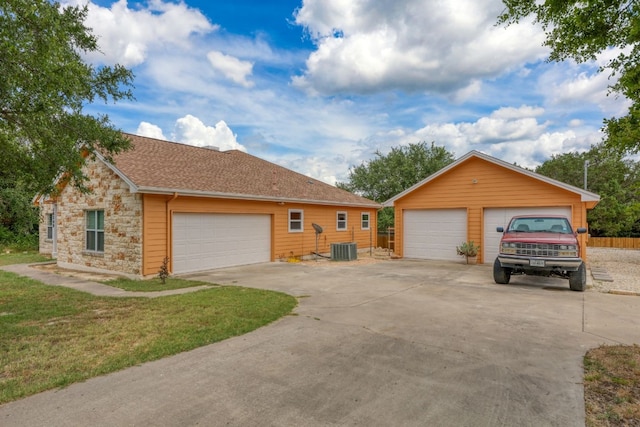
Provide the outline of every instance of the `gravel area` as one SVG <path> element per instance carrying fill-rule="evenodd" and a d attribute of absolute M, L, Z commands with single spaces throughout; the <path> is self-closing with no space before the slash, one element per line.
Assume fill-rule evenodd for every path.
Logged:
<path fill-rule="evenodd" d="M 605 269 L 613 279 L 613 282 L 592 280 L 593 285 L 593 289 L 602 292 L 609 292 L 634 293 L 640 296 L 640 250 L 607 248 L 596 248 L 588 247 L 587 253 L 588 264 L 590 268 L 598 268 Z"/>

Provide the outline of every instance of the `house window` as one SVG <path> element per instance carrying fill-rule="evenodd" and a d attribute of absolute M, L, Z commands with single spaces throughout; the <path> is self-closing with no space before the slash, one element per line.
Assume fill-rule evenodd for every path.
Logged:
<path fill-rule="evenodd" d="M 100 252 L 104 252 L 104 211 L 102 210 L 85 211 L 86 223 L 86 243 L 85 248 L 87 251 Z"/>
<path fill-rule="evenodd" d="M 347 212 L 342 211 L 338 211 L 340 212 L 337 212 L 337 230 L 347 230 Z"/>
<path fill-rule="evenodd" d="M 369 230 L 370 228 L 370 213 L 368 212 L 362 212 L 361 215 L 361 229 L 364 230 Z"/>
<path fill-rule="evenodd" d="M 297 210 L 289 209 L 289 232 L 303 232 L 304 228 L 303 222 L 304 218 L 303 210 Z"/>
<path fill-rule="evenodd" d="M 46 238 L 47 240 L 51 240 L 53 239 L 55 223 L 55 216 L 53 213 L 49 213 L 48 215 L 47 213 L 47 233 Z"/>

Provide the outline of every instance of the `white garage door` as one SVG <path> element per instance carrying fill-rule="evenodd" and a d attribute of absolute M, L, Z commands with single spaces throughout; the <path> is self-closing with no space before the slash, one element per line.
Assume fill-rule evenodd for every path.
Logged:
<path fill-rule="evenodd" d="M 517 208 L 497 208 L 485 209 L 484 214 L 484 246 L 483 250 L 484 256 L 484 263 L 491 264 L 494 262 L 498 254 L 498 247 L 502 234 L 496 231 L 497 227 L 506 227 L 511 217 L 518 215 L 538 214 L 565 215 L 571 220 L 571 207 L 539 207 Z"/>
<path fill-rule="evenodd" d="M 271 220 L 269 215 L 232 214 L 174 213 L 173 218 L 173 273 L 184 273 L 224 267 L 265 262 L 269 262 L 271 258 Z"/>
<path fill-rule="evenodd" d="M 403 218 L 404 229 L 403 242 L 404 257 L 411 258 L 443 260 L 461 260 L 456 251 L 456 247 L 467 240 L 467 214 L 466 209 L 439 209 L 435 210 L 405 210 Z"/>

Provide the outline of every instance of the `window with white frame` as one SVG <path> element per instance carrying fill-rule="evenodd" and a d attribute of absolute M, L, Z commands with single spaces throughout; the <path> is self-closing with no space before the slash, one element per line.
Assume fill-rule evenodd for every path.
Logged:
<path fill-rule="evenodd" d="M 337 219 L 336 228 L 338 231 L 343 230 L 347 230 L 347 212 L 342 211 L 338 211 L 336 219 Z"/>
<path fill-rule="evenodd" d="M 86 225 L 85 230 L 86 237 L 85 248 L 87 251 L 98 252 L 104 252 L 104 210 L 91 210 L 85 212 Z"/>
<path fill-rule="evenodd" d="M 47 231 L 46 238 L 47 240 L 51 240 L 53 239 L 55 223 L 55 216 L 53 213 L 49 213 L 48 215 L 47 213 Z"/>
<path fill-rule="evenodd" d="M 289 212 L 288 224 L 289 222 L 288 231 L 291 232 L 304 232 L 304 214 L 303 210 L 290 209 Z"/>
<path fill-rule="evenodd" d="M 368 212 L 362 212 L 361 215 L 361 229 L 364 230 L 369 230 L 370 228 L 370 213 Z"/>

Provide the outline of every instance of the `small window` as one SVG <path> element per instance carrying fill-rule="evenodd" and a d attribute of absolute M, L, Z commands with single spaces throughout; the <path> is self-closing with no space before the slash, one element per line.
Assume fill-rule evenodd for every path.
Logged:
<path fill-rule="evenodd" d="M 362 212 L 361 215 L 361 229 L 364 230 L 369 230 L 370 228 L 370 213 L 366 212 Z"/>
<path fill-rule="evenodd" d="M 85 248 L 87 251 L 100 252 L 104 252 L 104 211 L 102 210 L 85 211 L 86 223 L 86 243 Z"/>
<path fill-rule="evenodd" d="M 341 211 L 337 213 L 337 230 L 347 230 L 347 212 Z"/>
<path fill-rule="evenodd" d="M 304 218 L 303 210 L 289 210 L 289 232 L 303 232 L 304 228 L 303 222 Z"/>
<path fill-rule="evenodd" d="M 47 213 L 47 235 L 46 239 L 48 240 L 52 240 L 53 238 L 53 233 L 55 225 L 55 216 L 53 213 L 49 213 L 48 215 Z"/>

